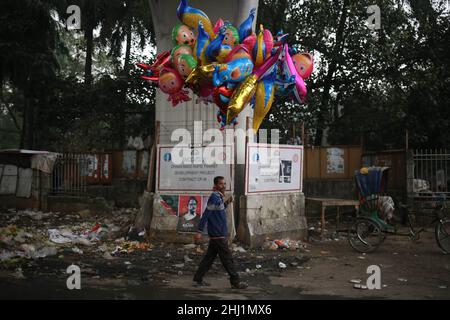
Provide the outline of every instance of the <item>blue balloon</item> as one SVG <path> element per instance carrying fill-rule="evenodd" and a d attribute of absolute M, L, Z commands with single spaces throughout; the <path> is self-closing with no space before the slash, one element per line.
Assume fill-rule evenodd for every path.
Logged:
<path fill-rule="evenodd" d="M 239 35 L 240 42 L 242 43 L 244 39 L 252 34 L 252 27 L 255 16 L 256 10 L 256 8 L 252 8 L 249 13 L 249 15 L 247 19 L 243 21 L 239 27 L 238 33 Z"/>

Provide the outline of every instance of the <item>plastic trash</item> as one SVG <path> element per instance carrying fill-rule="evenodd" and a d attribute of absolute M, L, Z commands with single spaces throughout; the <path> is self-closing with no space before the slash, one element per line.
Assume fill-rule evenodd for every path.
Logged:
<path fill-rule="evenodd" d="M 79 237 L 81 238 L 76 238 L 73 240 L 72 241 L 73 244 L 79 244 L 87 246 L 89 246 L 93 244 L 87 239 L 83 238 Z"/>
<path fill-rule="evenodd" d="M 4 251 L 3 250 L 0 254 L 0 261 L 5 261 L 10 259 L 16 256 L 16 254 L 12 252 Z"/>
<path fill-rule="evenodd" d="M 257 264 L 256 267 L 256 269 L 260 269 L 263 267 L 259 264 Z"/>
<path fill-rule="evenodd" d="M 287 240 L 274 240 L 274 242 L 278 247 L 279 248 L 283 249 L 284 248 L 288 249 L 289 247 L 289 241 Z"/>
<path fill-rule="evenodd" d="M 201 247 L 197 247 L 196 250 L 197 253 L 202 254 L 205 252 L 203 251 L 205 250 L 201 249 Z"/>
<path fill-rule="evenodd" d="M 75 247 L 71 249 L 72 251 L 72 252 L 80 254 L 83 254 L 83 251 L 80 249 L 76 247 Z"/>
<path fill-rule="evenodd" d="M 48 232 L 49 237 L 52 242 L 60 244 L 71 243 L 72 241 L 72 240 L 68 238 L 61 235 L 59 230 L 55 229 L 50 229 L 46 232 Z"/>
<path fill-rule="evenodd" d="M 45 258 L 45 257 L 57 255 L 57 249 L 54 247 L 45 247 L 39 250 L 35 253 L 33 258 Z"/>
<path fill-rule="evenodd" d="M 31 256 L 36 250 L 35 246 L 27 244 L 23 244 L 19 247 L 20 249 L 20 250 L 24 252 L 27 256 Z"/>
<path fill-rule="evenodd" d="M 119 251 L 123 249 L 119 246 L 115 246 L 117 247 L 110 253 L 113 255 L 114 255 L 119 252 L 121 252 Z"/>
<path fill-rule="evenodd" d="M 98 250 L 101 252 L 106 252 L 108 251 L 108 247 L 106 245 L 102 245 L 98 247 Z"/>
<path fill-rule="evenodd" d="M 234 247 L 233 249 L 235 252 L 239 252 L 244 253 L 247 251 L 245 249 L 239 246 L 238 247 Z"/>
<path fill-rule="evenodd" d="M 112 260 L 113 258 L 109 252 L 104 252 L 103 257 L 104 259 L 108 260 Z"/>
<path fill-rule="evenodd" d="M 279 262 L 278 267 L 279 265 L 279 268 L 283 269 L 287 268 L 286 264 L 282 263 L 284 262 Z"/>

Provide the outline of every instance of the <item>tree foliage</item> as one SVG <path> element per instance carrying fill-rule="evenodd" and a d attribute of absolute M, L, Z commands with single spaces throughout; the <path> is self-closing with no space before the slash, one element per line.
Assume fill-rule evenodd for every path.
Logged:
<path fill-rule="evenodd" d="M 367 9 L 374 1 L 355 1 L 337 0 L 333 1 L 309 0 L 302 1 L 260 1 L 259 22 L 279 28 L 290 34 L 290 41 L 301 51 L 313 52 L 316 59 L 314 74 L 307 81 L 309 94 L 305 105 L 291 104 L 282 101 L 273 106 L 272 114 L 263 125 L 270 126 L 292 127 L 292 118 L 305 123 L 314 144 L 319 145 L 326 141 L 332 144 L 359 144 L 362 138 L 367 147 L 375 149 L 404 147 L 405 130 L 410 132 L 410 145 L 416 147 L 442 147 L 450 144 L 450 138 L 442 132 L 449 131 L 449 55 L 450 33 L 449 16 L 443 1 L 408 1 L 382 0 L 376 1 L 381 13 L 381 30 L 370 30 L 366 22 L 369 16 Z M 274 8 L 283 9 L 274 15 Z M 325 128 L 327 138 L 323 138 Z"/>
<path fill-rule="evenodd" d="M 289 34 L 288 41 L 296 50 L 313 52 L 315 59 L 315 71 L 307 83 L 309 91 L 306 103 L 302 106 L 285 99 L 278 99 L 261 127 L 281 129 L 282 142 L 293 135 L 293 128 L 304 122 L 310 144 L 359 144 L 361 139 L 369 149 L 400 148 L 404 146 L 405 130 L 409 131 L 410 147 L 444 147 L 450 144 L 449 128 L 450 96 L 449 84 L 450 57 L 449 53 L 450 35 L 449 11 L 444 0 L 375 0 L 381 11 L 381 29 L 373 30 L 367 27 L 367 9 L 375 1 L 327 0 L 260 0 L 257 21 L 275 33 L 280 29 Z M 148 61 L 153 57 L 144 55 L 143 50 L 156 45 L 148 0 L 47 0 L 0 1 L 0 147 L 45 148 L 55 150 L 103 150 L 123 147 L 128 135 L 151 135 L 154 119 L 154 89 L 139 80 L 134 63 Z M 72 4 L 81 6 L 81 30 L 66 30 L 67 7 Z M 58 12 L 56 20 L 51 13 Z"/>

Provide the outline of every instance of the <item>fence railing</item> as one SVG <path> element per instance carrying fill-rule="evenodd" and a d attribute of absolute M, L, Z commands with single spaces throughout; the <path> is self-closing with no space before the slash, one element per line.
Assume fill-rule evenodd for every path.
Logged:
<path fill-rule="evenodd" d="M 51 193 L 56 195 L 60 194 L 77 196 L 86 194 L 87 179 L 91 170 L 96 167 L 96 164 L 92 162 L 88 154 L 81 154 L 65 153 L 58 156 L 54 166 L 52 177 L 52 184 Z"/>
<path fill-rule="evenodd" d="M 415 198 L 435 198 L 438 196 L 443 196 L 447 198 L 450 196 L 450 152 L 446 149 L 419 149 L 412 152 L 412 157 L 414 165 L 413 183 L 412 190 Z"/>

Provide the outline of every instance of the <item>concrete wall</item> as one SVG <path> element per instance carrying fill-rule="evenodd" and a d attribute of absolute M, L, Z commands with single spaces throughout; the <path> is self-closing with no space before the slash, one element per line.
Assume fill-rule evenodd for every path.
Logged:
<path fill-rule="evenodd" d="M 47 200 L 48 204 L 48 211 L 70 213 L 76 212 L 85 211 L 87 215 L 108 215 L 112 214 L 113 208 L 112 202 L 107 202 L 104 198 L 100 197 L 92 198 L 86 197 L 64 196 L 48 196 Z"/>
<path fill-rule="evenodd" d="M 307 224 L 305 214 L 305 197 L 303 193 L 290 193 L 286 194 L 273 194 L 259 195 L 241 196 L 240 203 L 240 218 L 237 231 L 238 239 L 246 245 L 252 247 L 256 247 L 262 245 L 266 238 L 277 239 L 288 238 L 294 240 L 301 240 L 307 238 Z"/>
<path fill-rule="evenodd" d="M 146 188 L 146 180 L 128 179 L 114 179 L 111 185 L 91 185 L 87 187 L 87 192 L 90 196 L 97 197 L 102 197 L 109 201 L 113 201 L 116 207 L 139 207 L 139 200 L 143 193 Z"/>

